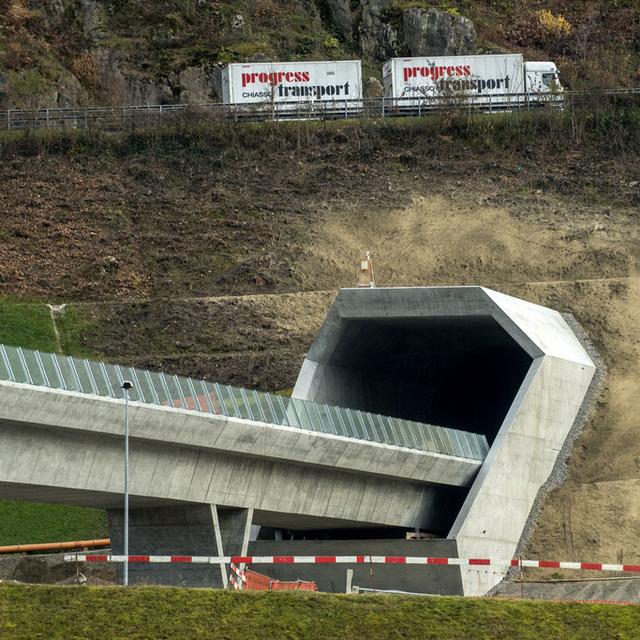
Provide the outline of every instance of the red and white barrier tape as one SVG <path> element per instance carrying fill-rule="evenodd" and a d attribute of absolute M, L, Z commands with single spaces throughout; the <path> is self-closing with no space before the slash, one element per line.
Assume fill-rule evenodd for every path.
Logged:
<path fill-rule="evenodd" d="M 242 590 L 247 582 L 246 574 L 241 570 L 232 562 L 230 564 L 231 573 L 229 578 L 229 582 L 235 590 Z"/>
<path fill-rule="evenodd" d="M 376 564 L 426 565 L 447 566 L 489 566 L 535 568 L 549 568 L 571 570 L 584 570 L 618 572 L 640 572 L 640 565 L 600 563 L 509 559 L 455 558 L 397 556 L 373 556 L 367 555 L 345 556 L 227 556 L 223 557 L 209 556 L 170 556 L 130 555 L 127 560 L 131 563 L 182 563 L 205 564 Z M 65 561 L 122 563 L 126 560 L 125 556 L 113 555 L 66 554 Z"/>

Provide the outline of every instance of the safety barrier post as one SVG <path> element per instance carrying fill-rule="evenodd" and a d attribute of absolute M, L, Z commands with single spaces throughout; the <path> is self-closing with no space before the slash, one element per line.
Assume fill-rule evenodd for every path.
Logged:
<path fill-rule="evenodd" d="M 523 580 L 522 563 L 522 556 L 518 556 L 519 576 L 521 587 L 521 598 L 524 599 L 524 584 Z"/>

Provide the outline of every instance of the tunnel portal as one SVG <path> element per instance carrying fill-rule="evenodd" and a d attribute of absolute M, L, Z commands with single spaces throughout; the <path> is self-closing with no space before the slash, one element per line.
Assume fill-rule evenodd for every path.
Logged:
<path fill-rule="evenodd" d="M 492 443 L 533 360 L 491 316 L 452 317 L 344 319 L 336 345 L 326 361 L 328 378 L 321 401 L 360 410 L 484 434 Z"/>

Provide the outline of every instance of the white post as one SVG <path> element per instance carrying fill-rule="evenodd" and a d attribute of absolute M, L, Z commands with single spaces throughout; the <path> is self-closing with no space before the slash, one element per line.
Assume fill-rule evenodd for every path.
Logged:
<path fill-rule="evenodd" d="M 346 594 L 351 594 L 352 592 L 352 588 L 353 576 L 354 572 L 353 569 L 347 569 L 346 574 Z"/>

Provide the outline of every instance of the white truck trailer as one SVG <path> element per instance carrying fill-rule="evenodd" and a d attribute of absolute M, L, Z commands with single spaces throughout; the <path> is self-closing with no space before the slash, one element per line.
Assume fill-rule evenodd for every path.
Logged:
<path fill-rule="evenodd" d="M 338 115 L 354 113 L 362 108 L 362 85 L 361 62 L 357 60 L 340 61 L 241 63 L 229 64 L 222 72 L 223 103 L 227 105 L 235 105 L 242 113 L 271 111 L 290 117 L 306 117 L 334 112 Z"/>
<path fill-rule="evenodd" d="M 466 104 L 483 109 L 508 109 L 535 102 L 562 102 L 562 88 L 557 67 L 553 62 L 525 62 L 520 54 L 501 55 L 478 55 L 462 56 L 394 58 L 384 63 L 383 70 L 384 99 L 391 99 L 391 106 L 402 110 L 407 109 L 414 110 L 418 107 L 436 109 L 451 104 Z"/>

